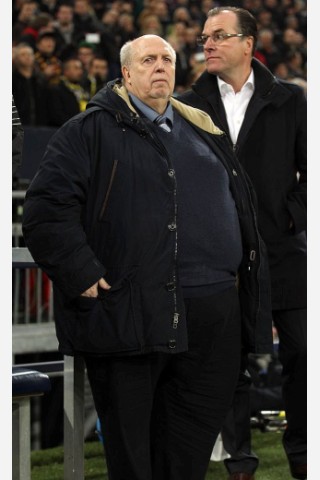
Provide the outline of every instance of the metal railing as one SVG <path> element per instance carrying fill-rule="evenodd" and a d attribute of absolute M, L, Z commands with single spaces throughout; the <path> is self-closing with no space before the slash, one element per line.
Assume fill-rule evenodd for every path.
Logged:
<path fill-rule="evenodd" d="M 81 357 L 77 357 L 64 356 L 63 367 L 63 383 L 64 427 L 64 480 L 84 480 L 84 449 L 85 429 L 84 425 L 85 395 L 85 371 L 84 362 Z M 33 268 L 39 270 L 30 253 L 26 247 L 13 247 L 12 252 L 12 264 L 14 269 L 21 270 Z M 14 325 L 13 332 L 13 341 L 14 339 L 14 328 L 25 327 L 29 330 L 32 325 L 28 324 L 26 325 Z M 47 368 L 49 376 L 53 374 L 53 369 L 47 363 Z M 34 332 L 39 329 L 39 324 L 36 322 Z M 56 365 L 56 374 L 59 370 L 59 361 Z M 31 364 L 35 366 L 39 369 L 41 365 Z M 39 351 L 39 344 L 36 349 Z"/>
<path fill-rule="evenodd" d="M 52 285 L 46 274 L 39 269 L 34 267 L 34 262 L 29 257 L 29 262 L 22 268 L 14 268 L 12 277 L 13 281 L 12 310 L 13 315 L 12 320 L 13 325 L 53 323 L 53 304 Z M 14 218 L 16 221 L 12 223 L 12 237 L 13 247 L 20 248 L 24 247 L 20 217 L 22 216 L 22 203 L 25 196 L 25 191 L 12 191 Z M 14 254 L 19 256 L 19 249 Z M 22 249 L 20 255 L 25 255 Z"/>

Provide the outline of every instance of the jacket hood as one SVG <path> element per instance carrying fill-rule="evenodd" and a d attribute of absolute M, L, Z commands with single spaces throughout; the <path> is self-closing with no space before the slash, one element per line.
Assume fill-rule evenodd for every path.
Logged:
<path fill-rule="evenodd" d="M 87 109 L 94 107 L 98 107 L 104 110 L 110 111 L 115 109 L 116 110 L 126 111 L 129 115 L 130 110 L 138 114 L 128 100 L 127 105 L 115 94 L 117 89 L 121 88 L 122 84 L 122 79 L 117 79 L 109 82 L 93 96 L 90 100 L 87 105 Z M 129 106 L 130 103 L 131 109 Z M 126 108 L 129 107 L 129 109 Z"/>
<path fill-rule="evenodd" d="M 117 79 L 110 82 L 97 93 L 87 104 L 87 109 L 94 107 L 98 107 L 116 115 L 126 115 L 129 117 L 139 117 L 139 114 L 134 107 L 130 100 L 128 92 L 121 79 Z M 201 110 L 184 104 L 172 96 L 170 102 L 183 118 L 205 131 L 215 135 L 222 135 L 224 132 L 219 129 L 213 122 L 209 115 Z"/>

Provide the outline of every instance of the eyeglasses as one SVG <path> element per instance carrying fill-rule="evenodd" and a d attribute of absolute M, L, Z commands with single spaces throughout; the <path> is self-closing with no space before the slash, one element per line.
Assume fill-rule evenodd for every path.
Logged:
<path fill-rule="evenodd" d="M 235 37 L 241 37 L 246 36 L 245 34 L 241 33 L 215 33 L 209 36 L 207 35 L 198 35 L 196 39 L 198 47 L 199 46 L 204 46 L 208 39 L 210 38 L 214 43 L 219 45 L 220 44 L 225 40 L 228 38 Z"/>

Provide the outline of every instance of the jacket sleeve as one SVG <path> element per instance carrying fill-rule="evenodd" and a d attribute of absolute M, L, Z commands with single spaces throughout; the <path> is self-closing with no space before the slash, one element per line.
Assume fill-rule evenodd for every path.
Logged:
<path fill-rule="evenodd" d="M 296 168 L 298 173 L 297 178 L 297 183 L 293 189 L 289 194 L 287 198 L 287 207 L 293 220 L 295 233 L 299 233 L 307 229 L 307 104 L 305 95 L 302 89 L 296 87 L 297 91 L 296 96 L 296 106 L 295 110 L 296 114 L 295 120 L 296 124 L 295 153 L 295 160 Z"/>
<path fill-rule="evenodd" d="M 27 246 L 36 263 L 43 269 L 59 289 L 68 297 L 73 298 L 79 295 L 99 280 L 105 273 L 105 268 L 99 261 L 88 244 L 82 221 L 86 205 L 90 179 L 91 150 L 85 138 L 83 122 L 78 119 L 72 119 L 57 131 L 51 139 L 40 165 L 39 169 L 27 191 L 24 206 L 22 225 L 24 238 Z"/>

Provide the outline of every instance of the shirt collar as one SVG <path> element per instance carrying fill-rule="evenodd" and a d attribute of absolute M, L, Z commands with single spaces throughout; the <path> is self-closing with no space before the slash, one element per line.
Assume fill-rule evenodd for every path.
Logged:
<path fill-rule="evenodd" d="M 221 79 L 218 75 L 217 78 L 218 86 L 220 93 L 222 97 L 226 95 L 229 91 L 233 91 L 232 87 Z M 249 89 L 253 91 L 254 89 L 255 82 L 254 81 L 254 73 L 252 68 L 249 76 L 247 80 L 243 86 L 241 90 L 245 89 Z"/>
<path fill-rule="evenodd" d="M 153 122 L 159 115 L 156 111 L 147 105 L 134 95 L 131 93 L 129 93 L 130 99 L 131 99 L 133 104 L 138 108 L 141 113 L 151 121 Z M 173 110 L 172 106 L 169 101 L 166 109 L 163 115 L 163 117 L 167 118 L 171 124 L 172 126 L 173 124 Z"/>

